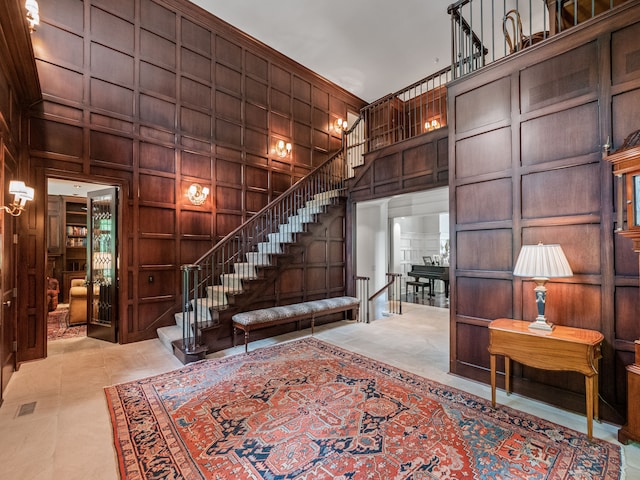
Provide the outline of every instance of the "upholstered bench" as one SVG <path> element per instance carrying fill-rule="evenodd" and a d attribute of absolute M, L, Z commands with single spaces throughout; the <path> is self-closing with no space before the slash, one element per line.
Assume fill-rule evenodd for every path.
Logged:
<path fill-rule="evenodd" d="M 314 325 L 316 317 L 335 313 L 352 311 L 351 318 L 357 321 L 360 301 L 356 297 L 343 296 L 273 307 L 238 313 L 232 316 L 233 328 L 233 345 L 236 346 L 236 337 L 237 329 L 244 330 L 245 353 L 248 349 L 249 333 L 254 330 L 296 321 L 300 330 L 300 320 L 311 319 L 311 333 L 314 334 Z"/>

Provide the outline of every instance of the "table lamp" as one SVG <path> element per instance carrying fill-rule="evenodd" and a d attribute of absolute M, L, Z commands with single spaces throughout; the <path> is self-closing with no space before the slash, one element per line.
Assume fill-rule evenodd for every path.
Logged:
<path fill-rule="evenodd" d="M 517 260 L 513 273 L 514 276 L 532 277 L 533 280 L 537 285 L 534 290 L 536 297 L 538 315 L 535 320 L 529 326 L 530 329 L 536 329 L 550 331 L 553 329 L 553 325 L 547 321 L 545 316 L 546 290 L 545 284 L 549 278 L 568 277 L 573 275 L 572 271 L 561 247 L 557 244 L 553 244 L 545 245 L 541 243 L 535 245 L 523 245 Z"/>

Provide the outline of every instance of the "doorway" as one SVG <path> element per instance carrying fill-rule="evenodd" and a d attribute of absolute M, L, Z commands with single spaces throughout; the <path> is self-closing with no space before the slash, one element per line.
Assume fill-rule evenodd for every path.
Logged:
<path fill-rule="evenodd" d="M 421 290 L 418 297 L 413 289 L 406 290 L 406 282 L 414 279 L 408 275 L 414 265 L 425 265 L 424 257 L 438 258 L 438 263 L 444 264 L 448 251 L 449 227 L 448 217 L 449 211 L 449 192 L 448 187 L 434 189 L 363 202 L 359 202 L 356 206 L 355 244 L 357 275 L 370 278 L 369 292 L 374 292 L 386 284 L 386 272 L 403 274 L 400 280 L 403 301 L 426 304 L 438 307 L 449 308 L 443 281 L 434 281 L 434 292 Z M 380 297 L 380 305 L 373 305 L 374 311 L 379 318 L 387 299 Z"/>
<path fill-rule="evenodd" d="M 88 287 L 91 273 L 90 256 L 88 252 L 92 244 L 91 217 L 88 213 L 88 202 L 93 192 L 101 192 L 116 188 L 109 185 L 64 179 L 47 178 L 48 211 L 47 218 L 47 300 L 47 341 L 87 336 L 88 329 L 91 336 L 116 342 L 117 335 L 111 333 L 98 335 L 91 333 L 89 325 L 91 314 L 90 304 L 97 301 L 92 297 L 93 289 Z M 103 333 L 99 328 L 98 332 Z"/>

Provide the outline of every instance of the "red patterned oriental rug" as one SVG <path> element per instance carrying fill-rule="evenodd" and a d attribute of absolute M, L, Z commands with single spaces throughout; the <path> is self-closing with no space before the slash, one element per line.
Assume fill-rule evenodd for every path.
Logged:
<path fill-rule="evenodd" d="M 122 479 L 381 479 L 619 479 L 621 456 L 619 446 L 600 440 L 589 441 L 585 435 L 505 407 L 493 409 L 488 401 L 309 337 L 233 356 L 194 363 L 173 372 L 106 388 Z"/>
<path fill-rule="evenodd" d="M 68 317 L 69 311 L 68 307 L 61 306 L 59 305 L 57 309 L 48 313 L 47 328 L 47 340 L 49 341 L 86 336 L 86 325 L 71 326 L 67 326 Z"/>

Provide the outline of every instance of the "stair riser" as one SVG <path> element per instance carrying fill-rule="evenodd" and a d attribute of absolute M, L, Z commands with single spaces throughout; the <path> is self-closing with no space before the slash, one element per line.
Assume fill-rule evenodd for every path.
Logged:
<path fill-rule="evenodd" d="M 260 242 L 262 243 L 258 243 L 257 248 L 259 253 L 264 253 L 262 254 L 271 253 L 275 254 L 282 253 L 282 250 L 280 244 L 276 243 Z"/>

